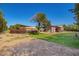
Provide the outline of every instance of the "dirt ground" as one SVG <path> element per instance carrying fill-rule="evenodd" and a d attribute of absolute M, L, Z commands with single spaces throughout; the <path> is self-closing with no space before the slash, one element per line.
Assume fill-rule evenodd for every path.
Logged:
<path fill-rule="evenodd" d="M 76 49 L 67 47 L 54 43 L 42 40 L 36 39 L 31 38 L 29 35 L 25 34 L 12 34 L 6 33 L 4 34 L 0 34 L 0 56 L 79 56 L 79 49 Z"/>
<path fill-rule="evenodd" d="M 18 44 L 18 43 L 27 41 L 28 42 L 32 39 L 29 35 L 25 34 L 16 34 L 4 33 L 6 34 L 2 33 L 4 34 L 0 34 L 0 49 L 6 46 L 10 46 Z"/>

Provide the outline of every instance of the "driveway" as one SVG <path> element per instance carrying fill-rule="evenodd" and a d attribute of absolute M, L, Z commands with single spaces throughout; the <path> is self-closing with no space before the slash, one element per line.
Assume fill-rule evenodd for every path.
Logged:
<path fill-rule="evenodd" d="M 4 56 L 8 55 L 11 56 L 9 55 L 14 56 L 79 56 L 79 49 L 76 49 L 67 47 L 54 43 L 42 40 L 37 39 L 33 39 L 28 42 L 27 41 L 23 42 L 20 43 L 13 46 L 4 46 L 4 48 L 0 50 L 0 55 Z"/>

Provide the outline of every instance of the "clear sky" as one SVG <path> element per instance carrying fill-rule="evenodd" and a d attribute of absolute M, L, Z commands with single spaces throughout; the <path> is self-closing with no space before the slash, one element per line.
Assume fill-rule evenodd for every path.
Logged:
<path fill-rule="evenodd" d="M 64 4 L 60 3 L 60 4 L 53 3 L 49 4 L 37 4 L 39 3 L 35 4 L 36 3 L 32 4 L 34 3 L 29 3 L 21 4 L 23 3 L 19 4 L 18 3 L 16 4 L 0 4 L 0 9 L 4 14 L 4 16 L 8 23 L 8 26 L 18 23 L 18 24 L 22 24 L 30 26 L 35 26 L 35 23 L 30 21 L 30 20 L 34 14 L 35 15 L 37 13 L 41 12 L 45 14 L 46 14 L 46 15 L 49 21 L 50 20 L 52 24 L 53 25 L 57 25 L 68 24 L 72 24 L 74 21 L 73 17 L 74 15 L 68 10 L 71 9 L 74 7 L 74 4 L 67 4 L 69 3 Z"/>

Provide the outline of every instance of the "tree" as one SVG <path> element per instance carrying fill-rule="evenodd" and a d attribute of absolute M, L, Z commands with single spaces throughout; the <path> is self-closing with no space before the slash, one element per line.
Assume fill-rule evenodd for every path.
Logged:
<path fill-rule="evenodd" d="M 67 31 L 67 25 L 64 24 L 63 26 L 65 31 L 66 29 Z"/>
<path fill-rule="evenodd" d="M 14 24 L 16 25 L 12 25 L 9 27 L 10 33 L 25 33 L 26 32 L 26 28 L 25 27 L 27 26 L 19 24 Z"/>
<path fill-rule="evenodd" d="M 79 3 L 75 4 L 75 5 L 73 9 L 70 9 L 70 10 L 75 16 L 74 17 L 76 21 L 76 23 L 74 24 L 78 25 L 77 29 L 79 29 Z"/>
<path fill-rule="evenodd" d="M 78 31 L 77 27 L 79 26 L 75 24 L 67 25 L 64 24 L 63 26 L 65 31 Z"/>
<path fill-rule="evenodd" d="M 21 27 L 27 27 L 25 25 L 19 24 L 14 24 L 16 25 L 11 25 L 9 29 L 19 29 Z"/>
<path fill-rule="evenodd" d="M 7 28 L 7 21 L 4 19 L 3 14 L 0 10 L 0 32 L 2 32 L 6 30 Z"/>
<path fill-rule="evenodd" d="M 51 24 L 49 20 L 48 22 L 46 15 L 42 13 L 37 13 L 33 18 L 32 20 L 37 23 L 37 26 L 36 26 L 39 31 L 41 29 L 39 28 L 43 28 L 47 30 L 48 30 L 49 26 L 51 26 Z"/>

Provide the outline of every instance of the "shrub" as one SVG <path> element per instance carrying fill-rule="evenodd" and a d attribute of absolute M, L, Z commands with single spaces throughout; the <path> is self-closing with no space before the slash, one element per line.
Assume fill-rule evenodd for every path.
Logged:
<path fill-rule="evenodd" d="M 25 33 L 26 31 L 27 30 L 23 27 L 21 27 L 17 29 L 10 29 L 10 33 Z"/>
<path fill-rule="evenodd" d="M 36 30 L 32 30 L 27 33 L 34 34 L 38 34 L 40 33 Z"/>
<path fill-rule="evenodd" d="M 17 31 L 14 29 L 10 29 L 10 33 L 15 33 Z"/>

